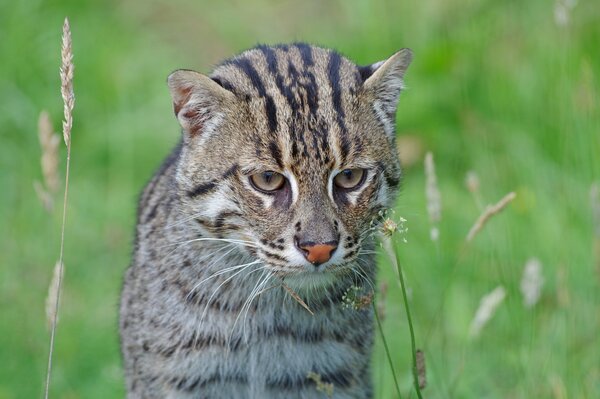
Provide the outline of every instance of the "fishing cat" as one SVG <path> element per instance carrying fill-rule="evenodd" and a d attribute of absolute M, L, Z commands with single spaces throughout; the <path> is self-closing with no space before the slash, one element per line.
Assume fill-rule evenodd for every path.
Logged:
<path fill-rule="evenodd" d="M 401 175 L 395 142 L 395 114 L 406 70 L 413 54 L 404 48 L 384 61 L 359 67 L 335 51 L 298 43 L 289 45 L 255 47 L 221 63 L 210 76 L 187 70 L 176 71 L 167 78 L 175 113 L 183 131 L 181 141 L 141 193 L 133 259 L 125 277 L 120 310 L 120 331 L 128 398 L 372 398 L 372 387 L 369 364 L 373 341 L 373 310 L 371 306 L 347 306 L 350 293 L 367 298 L 372 294 L 375 271 L 373 224 L 382 210 L 392 205 Z"/>

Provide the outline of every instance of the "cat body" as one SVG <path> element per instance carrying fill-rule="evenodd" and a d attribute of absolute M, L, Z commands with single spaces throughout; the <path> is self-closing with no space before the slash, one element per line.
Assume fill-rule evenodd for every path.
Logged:
<path fill-rule="evenodd" d="M 370 305 L 358 306 L 346 303 L 350 294 L 364 298 L 372 298 L 375 273 L 373 222 L 392 203 L 401 176 L 395 145 L 395 111 L 404 73 L 411 59 L 410 50 L 401 50 L 386 61 L 360 68 L 333 51 L 299 43 L 272 47 L 258 46 L 220 64 L 209 77 L 192 71 L 176 71 L 168 78 L 175 112 L 183 130 L 182 140 L 145 188 L 140 199 L 133 260 L 125 278 L 121 302 L 120 329 L 128 398 L 371 398 L 373 392 L 369 368 L 373 337 L 373 312 Z"/>

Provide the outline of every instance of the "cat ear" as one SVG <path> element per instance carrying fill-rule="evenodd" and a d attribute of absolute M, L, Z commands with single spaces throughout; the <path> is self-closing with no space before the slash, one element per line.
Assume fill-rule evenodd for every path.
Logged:
<path fill-rule="evenodd" d="M 376 112 L 386 127 L 386 130 L 394 130 L 389 127 L 394 125 L 396 110 L 400 93 L 404 88 L 404 75 L 412 60 L 412 51 L 405 47 L 394 54 L 386 60 L 365 67 L 361 67 L 360 72 L 364 82 L 363 87 L 371 96 L 373 100 L 373 106 Z"/>
<path fill-rule="evenodd" d="M 167 81 L 173 101 L 174 112 L 181 126 L 186 133 L 191 136 L 210 134 L 222 118 L 224 109 L 235 97 L 233 93 L 225 89 L 214 80 L 207 76 L 197 72 L 189 70 L 177 70 L 169 75 Z"/>

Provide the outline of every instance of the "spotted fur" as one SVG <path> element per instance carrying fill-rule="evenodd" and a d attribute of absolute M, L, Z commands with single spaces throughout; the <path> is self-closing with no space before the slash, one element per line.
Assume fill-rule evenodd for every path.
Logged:
<path fill-rule="evenodd" d="M 370 398 L 372 394 L 369 361 L 373 340 L 372 309 L 368 307 L 356 310 L 343 307 L 342 297 L 353 285 L 368 295 L 375 277 L 371 226 L 379 211 L 392 205 L 401 176 L 395 141 L 395 112 L 405 73 L 412 55 L 406 48 L 382 62 L 360 68 L 336 52 L 300 43 L 275 46 L 258 46 L 220 64 L 209 77 L 192 71 L 175 71 L 168 79 L 176 115 L 183 130 L 182 140 L 145 188 L 140 200 L 133 260 L 125 278 L 121 302 L 120 329 L 128 398 L 312 398 L 325 397 L 306 375 L 317 372 L 325 383 L 334 383 L 334 398 Z M 296 245 L 298 239 L 314 242 L 339 242 L 330 260 L 319 265 L 310 264 Z M 249 181 L 250 174 L 270 170 L 286 176 L 286 185 L 275 194 L 258 191 Z M 343 169 L 365 169 L 364 183 L 355 190 L 346 191 L 333 188 L 332 178 Z"/>

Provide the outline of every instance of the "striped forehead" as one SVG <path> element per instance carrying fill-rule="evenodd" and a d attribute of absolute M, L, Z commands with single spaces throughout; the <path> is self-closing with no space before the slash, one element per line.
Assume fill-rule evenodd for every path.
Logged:
<path fill-rule="evenodd" d="M 251 107 L 257 130 L 251 133 L 257 135 L 255 142 L 271 155 L 280 166 L 284 164 L 300 166 L 309 160 L 321 166 L 336 163 L 343 163 L 352 147 L 348 129 L 350 110 L 362 81 L 358 67 L 336 52 L 301 44 L 273 47 L 259 46 L 225 62 L 214 71 L 212 77 L 224 87 L 234 93 Z"/>

